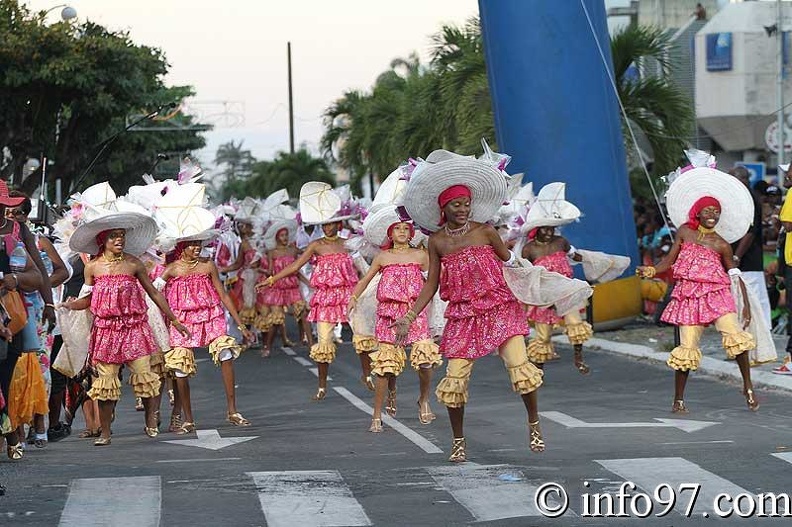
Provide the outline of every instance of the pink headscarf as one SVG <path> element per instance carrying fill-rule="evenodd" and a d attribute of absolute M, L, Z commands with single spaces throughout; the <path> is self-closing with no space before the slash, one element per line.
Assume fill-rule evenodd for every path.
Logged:
<path fill-rule="evenodd" d="M 710 207 L 716 207 L 720 210 L 722 210 L 720 202 L 716 198 L 709 196 L 704 196 L 695 202 L 688 213 L 688 221 L 685 225 L 694 230 L 698 229 L 700 222 L 698 218 L 699 213 L 705 208 Z"/>

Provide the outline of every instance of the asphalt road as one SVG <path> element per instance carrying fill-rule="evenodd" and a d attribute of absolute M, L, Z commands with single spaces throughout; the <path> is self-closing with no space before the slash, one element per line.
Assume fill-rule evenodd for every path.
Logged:
<path fill-rule="evenodd" d="M 443 407 L 432 404 L 439 417 L 431 426 L 418 423 L 417 376 L 408 370 L 399 378 L 398 423 L 381 434 L 367 433 L 371 416 L 359 408 L 371 404 L 371 394 L 359 381 L 359 363 L 349 343 L 342 345 L 331 369 L 331 389 L 323 402 L 311 402 L 317 381 L 305 347 L 298 346 L 262 360 L 255 349 L 245 352 L 236 364 L 239 409 L 254 425 L 241 429 L 226 423 L 220 374 L 205 354 L 192 385 L 193 405 L 200 436 L 162 433 L 154 440 L 143 435 L 143 413 L 136 413 L 128 385 L 118 408 L 112 446 L 99 448 L 74 436 L 41 450 L 30 447 L 23 461 L 0 460 L 0 480 L 9 488 L 0 501 L 0 525 L 29 526 L 117 525 L 154 526 L 226 525 L 230 526 L 325 525 L 425 526 L 632 525 L 671 526 L 720 523 L 748 525 L 789 525 L 789 518 L 761 518 L 756 493 L 792 493 L 792 398 L 784 393 L 758 392 L 762 405 L 758 413 L 748 411 L 738 385 L 692 375 L 686 400 L 692 412 L 684 418 L 670 414 L 673 375 L 668 369 L 603 353 L 588 353 L 591 375 L 583 377 L 572 367 L 571 348 L 561 346 L 562 360 L 548 365 L 540 400 L 547 451 L 539 455 L 529 452 L 526 416 L 519 398 L 511 392 L 506 373 L 498 357 L 485 357 L 475 365 L 466 417 L 469 462 L 459 466 L 447 462 L 451 433 Z M 561 485 L 568 495 L 569 508 L 560 518 L 546 518 L 536 507 L 535 496 L 546 488 L 550 508 L 561 502 L 549 484 Z M 749 518 L 718 518 L 718 507 L 725 513 L 732 505 L 721 493 L 739 496 L 737 511 Z M 637 485 L 621 503 L 616 494 L 627 480 Z M 622 518 L 596 517 L 608 513 L 608 499 Z M 217 450 L 168 441 L 192 440 Z M 686 510 L 698 485 L 698 494 L 690 512 Z M 163 403 L 163 430 L 170 409 Z M 225 446 L 223 438 L 241 441 Z M 676 507 L 667 505 L 674 493 Z"/>

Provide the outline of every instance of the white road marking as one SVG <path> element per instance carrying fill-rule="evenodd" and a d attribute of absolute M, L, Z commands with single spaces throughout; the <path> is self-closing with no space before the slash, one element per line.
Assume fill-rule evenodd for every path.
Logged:
<path fill-rule="evenodd" d="M 216 451 L 232 445 L 256 439 L 259 436 L 232 437 L 222 438 L 216 429 L 208 430 L 196 430 L 197 439 L 173 440 L 164 441 L 162 442 L 184 446 L 198 447 Z"/>
<path fill-rule="evenodd" d="M 553 411 L 540 412 L 541 416 L 569 428 L 633 428 L 656 427 L 673 427 L 689 433 L 697 431 L 720 423 L 714 422 L 690 420 L 659 418 L 655 418 L 656 422 L 636 422 L 614 423 L 588 423 L 561 412 Z"/>
<path fill-rule="evenodd" d="M 595 460 L 606 469 L 623 478 L 634 483 L 645 492 L 653 496 L 656 488 L 663 484 L 671 486 L 677 492 L 677 500 L 674 509 L 684 515 L 691 498 L 692 491 L 678 492 L 681 484 L 693 484 L 700 485 L 700 491 L 692 511 L 693 515 L 700 515 L 705 512 L 711 513 L 717 494 L 725 493 L 733 497 L 748 491 L 684 458 L 674 457 L 667 458 L 651 458 Z M 666 498 L 670 495 L 666 491 L 661 497 Z"/>
<path fill-rule="evenodd" d="M 383 423 L 395 430 L 427 453 L 432 454 L 440 454 L 444 452 L 433 443 L 395 419 L 383 413 L 382 418 Z M 334 387 L 333 389 L 353 405 L 365 413 L 370 416 L 373 412 L 373 408 L 371 407 L 344 387 Z"/>
<path fill-rule="evenodd" d="M 518 474 L 523 477 L 522 471 L 508 465 L 487 465 L 471 466 L 465 464 L 453 467 L 432 467 L 426 469 L 434 480 L 460 504 L 467 509 L 477 522 L 494 521 L 509 518 L 543 516 L 534 504 L 534 495 L 542 482 L 538 480 L 504 481 L 498 477 L 504 474 Z M 565 515 L 571 515 L 570 510 Z"/>
<path fill-rule="evenodd" d="M 315 364 L 311 361 L 299 356 L 293 356 L 293 359 L 297 362 L 303 366 L 307 367 L 311 367 Z"/>
<path fill-rule="evenodd" d="M 301 527 L 360 526 L 371 526 L 371 522 L 338 471 L 303 471 L 251 472 L 247 474 L 252 477 L 258 491 L 258 496 L 268 527 L 289 527 L 297 525 Z"/>
<path fill-rule="evenodd" d="M 294 356 L 297 354 L 296 353 L 292 348 L 288 347 L 283 347 L 280 349 L 282 349 L 284 353 L 290 356 Z"/>
<path fill-rule="evenodd" d="M 228 461 L 239 460 L 242 458 L 236 457 L 226 457 L 222 458 L 218 458 L 186 459 L 172 459 L 155 461 L 158 463 L 186 463 L 201 462 L 205 462 Z"/>
<path fill-rule="evenodd" d="M 161 481 L 159 476 L 144 476 L 140 477 L 77 479 L 71 481 L 68 497 L 59 523 L 59 527 L 89 527 L 93 526 L 134 527 L 159 527 L 161 510 Z"/>
<path fill-rule="evenodd" d="M 781 453 L 774 453 L 771 455 L 786 462 L 792 464 L 792 452 L 783 452 Z"/>

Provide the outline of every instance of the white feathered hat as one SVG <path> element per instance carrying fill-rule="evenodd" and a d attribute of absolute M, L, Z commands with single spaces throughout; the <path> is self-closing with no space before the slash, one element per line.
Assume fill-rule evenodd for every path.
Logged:
<path fill-rule="evenodd" d="M 342 198 L 329 184 L 321 182 L 307 182 L 301 187 L 299 204 L 301 220 L 305 225 L 320 225 L 340 221 L 354 217 L 353 214 L 341 216 L 337 215 L 341 208 L 342 204 Z"/>
<path fill-rule="evenodd" d="M 540 190 L 529 209 L 521 229 L 524 234 L 538 227 L 556 227 L 571 223 L 579 219 L 581 212 L 577 207 L 565 199 L 565 182 L 555 182 L 546 185 Z"/>

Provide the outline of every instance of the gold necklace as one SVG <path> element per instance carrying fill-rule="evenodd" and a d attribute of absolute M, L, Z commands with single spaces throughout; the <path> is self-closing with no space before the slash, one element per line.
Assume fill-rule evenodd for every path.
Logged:
<path fill-rule="evenodd" d="M 325 240 L 333 242 L 338 240 L 339 236 L 338 234 L 335 235 L 331 237 L 329 236 L 324 235 Z"/>
<path fill-rule="evenodd" d="M 124 261 L 125 258 L 123 253 L 120 255 L 116 257 L 108 257 L 106 253 L 103 254 L 103 255 L 105 259 L 108 264 L 115 264 Z"/>
<path fill-rule="evenodd" d="M 540 241 L 540 240 L 536 238 L 535 237 L 533 241 L 538 245 L 544 245 L 542 246 L 549 245 L 552 241 L 552 239 L 548 241 Z"/>
<path fill-rule="evenodd" d="M 391 248 L 391 251 L 395 253 L 399 253 L 408 251 L 411 247 L 408 245 L 404 245 L 406 246 L 401 246 L 397 247 L 395 246 Z"/>
<path fill-rule="evenodd" d="M 180 260 L 183 266 L 186 267 L 191 270 L 195 268 L 201 260 L 197 259 L 189 261 L 188 261 L 184 259 Z"/>
<path fill-rule="evenodd" d="M 456 229 L 449 229 L 448 224 L 444 224 L 444 229 L 447 235 L 451 237 L 460 237 L 465 235 L 469 230 L 470 226 L 467 220 L 466 223 L 460 227 Z"/>
<path fill-rule="evenodd" d="M 714 228 L 710 229 L 706 228 L 701 225 L 699 225 L 697 229 L 698 231 L 698 235 L 697 239 L 699 240 L 703 240 L 706 235 L 716 232 Z"/>

